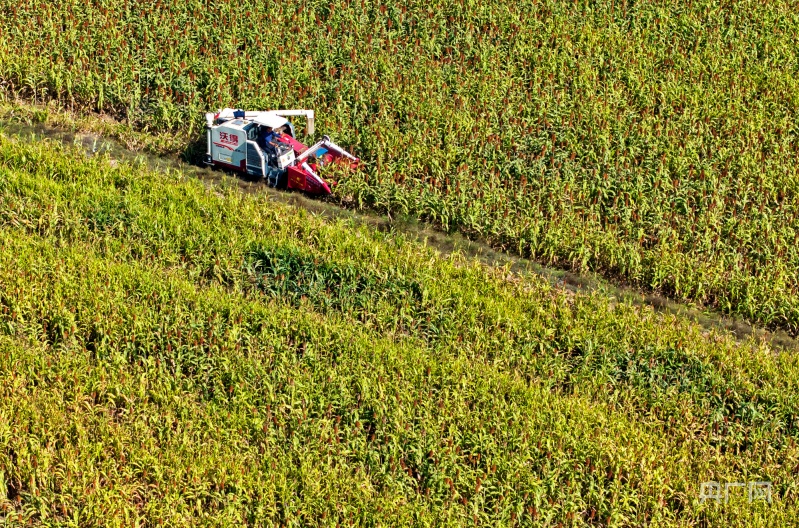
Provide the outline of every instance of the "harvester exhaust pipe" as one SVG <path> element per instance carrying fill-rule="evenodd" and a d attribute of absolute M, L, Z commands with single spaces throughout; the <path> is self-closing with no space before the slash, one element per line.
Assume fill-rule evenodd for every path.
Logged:
<path fill-rule="evenodd" d="M 212 131 L 213 123 L 215 118 L 215 114 L 211 113 L 205 113 L 206 120 L 207 142 L 206 163 L 212 163 Z"/>

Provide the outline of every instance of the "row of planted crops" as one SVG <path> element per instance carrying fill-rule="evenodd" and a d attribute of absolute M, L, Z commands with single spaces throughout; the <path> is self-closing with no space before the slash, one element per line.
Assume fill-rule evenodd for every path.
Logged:
<path fill-rule="evenodd" d="M 417 216 L 546 262 L 580 270 L 593 270 L 680 298 L 698 301 L 770 326 L 799 332 L 799 244 L 797 182 L 799 80 L 799 12 L 793 2 L 713 1 L 479 1 L 381 3 L 372 1 L 317 2 L 203 1 L 134 3 L 128 0 L 62 2 L 56 10 L 48 3 L 1 0 L 0 15 L 11 22 L 0 35 L 0 80 L 5 96 L 37 101 L 55 100 L 76 111 L 103 111 L 156 136 L 177 136 L 182 146 L 199 137 L 203 111 L 224 106 L 255 108 L 310 107 L 318 110 L 320 129 L 351 148 L 368 163 L 364 171 L 345 177 L 335 193 L 339 201 Z"/>
<path fill-rule="evenodd" d="M 344 220 L 330 221 L 227 187 L 205 185 L 178 172 L 160 173 L 26 137 L 14 140 L 0 135 L 0 517 L 11 526 L 310 526 L 442 526 L 788 526 L 797 515 L 799 365 L 795 355 L 719 336 L 671 316 L 623 304 L 601 293 L 577 294 L 554 289 L 545 281 L 479 265 L 457 255 L 442 257 L 421 245 Z M 771 482 L 773 502 L 749 501 L 737 487 L 727 505 L 698 500 L 701 482 Z"/>

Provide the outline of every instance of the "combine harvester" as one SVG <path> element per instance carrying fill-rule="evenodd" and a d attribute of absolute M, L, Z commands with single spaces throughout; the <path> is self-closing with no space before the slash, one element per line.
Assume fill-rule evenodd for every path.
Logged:
<path fill-rule="evenodd" d="M 360 160 L 349 153 L 324 136 L 322 140 L 309 147 L 296 140 L 294 126 L 286 118 L 292 116 L 305 116 L 307 123 L 307 133 L 310 137 L 314 131 L 314 111 L 310 110 L 243 111 L 226 108 L 216 113 L 207 113 L 207 149 L 205 160 L 206 165 L 228 168 L 250 175 L 264 178 L 270 187 L 294 189 L 317 195 L 331 194 L 330 186 L 317 173 L 320 167 L 334 161 L 345 162 L 354 168 Z"/>

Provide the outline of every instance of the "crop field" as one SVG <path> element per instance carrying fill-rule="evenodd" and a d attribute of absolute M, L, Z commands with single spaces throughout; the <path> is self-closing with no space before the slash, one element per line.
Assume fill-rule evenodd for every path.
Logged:
<path fill-rule="evenodd" d="M 0 516 L 12 525 L 75 526 L 363 526 L 786 526 L 798 517 L 799 361 L 795 355 L 711 333 L 675 317 L 617 302 L 601 293 L 580 294 L 554 289 L 546 281 L 479 265 L 455 254 L 446 258 L 419 244 L 343 220 L 331 221 L 224 186 L 207 186 L 178 172 L 165 174 L 40 140 L 0 136 Z M 726 505 L 699 501 L 699 484 L 709 482 L 773 482 L 774 503 L 750 502 L 739 492 Z"/>
<path fill-rule="evenodd" d="M 696 526 L 791 526 L 799 516 L 799 356 L 753 339 L 742 341 L 646 306 L 635 306 L 604 290 L 574 293 L 541 278 L 434 250 L 397 232 L 376 230 L 351 219 L 326 219 L 216 179 L 214 183 L 33 137 L 12 137 L 0 131 L 0 526 Z M 365 160 L 359 171 L 333 173 L 335 204 L 421 219 L 559 269 L 597 272 L 615 282 L 661 293 L 799 337 L 799 7 L 796 1 L 469 0 L 387 3 L 364 0 L 325 2 L 67 0 L 54 3 L 0 0 L 0 104 L 105 123 L 144 149 L 192 158 L 202 140 L 203 112 L 227 106 L 255 109 L 314 108 L 318 129 Z M 774 502 L 747 501 L 747 489 L 732 487 L 730 502 L 700 501 L 700 484 L 771 482 Z"/>
<path fill-rule="evenodd" d="M 323 2 L 200 1 L 135 3 L 125 0 L 45 2 L 0 1 L 0 15 L 11 22 L 0 34 L 0 92 L 5 98 L 57 103 L 76 112 L 101 111 L 153 136 L 153 148 L 186 148 L 200 136 L 203 111 L 228 105 L 248 108 L 309 107 L 319 112 L 318 130 L 349 146 L 367 162 L 365 170 L 342 179 L 335 196 L 342 203 L 415 216 L 559 267 L 597 271 L 617 280 L 738 315 L 765 326 L 799 333 L 799 183 L 796 160 L 799 155 L 799 7 L 794 1 L 559 1 L 547 0 L 378 3 L 370 0 Z"/>

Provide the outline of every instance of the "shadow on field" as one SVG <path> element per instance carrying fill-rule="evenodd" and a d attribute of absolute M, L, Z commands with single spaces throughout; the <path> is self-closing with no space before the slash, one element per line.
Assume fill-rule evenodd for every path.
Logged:
<path fill-rule="evenodd" d="M 206 152 L 206 139 L 204 135 L 202 135 L 195 140 L 188 144 L 186 148 L 179 154 L 179 159 L 185 163 L 200 167 L 204 167 L 203 158 Z"/>

